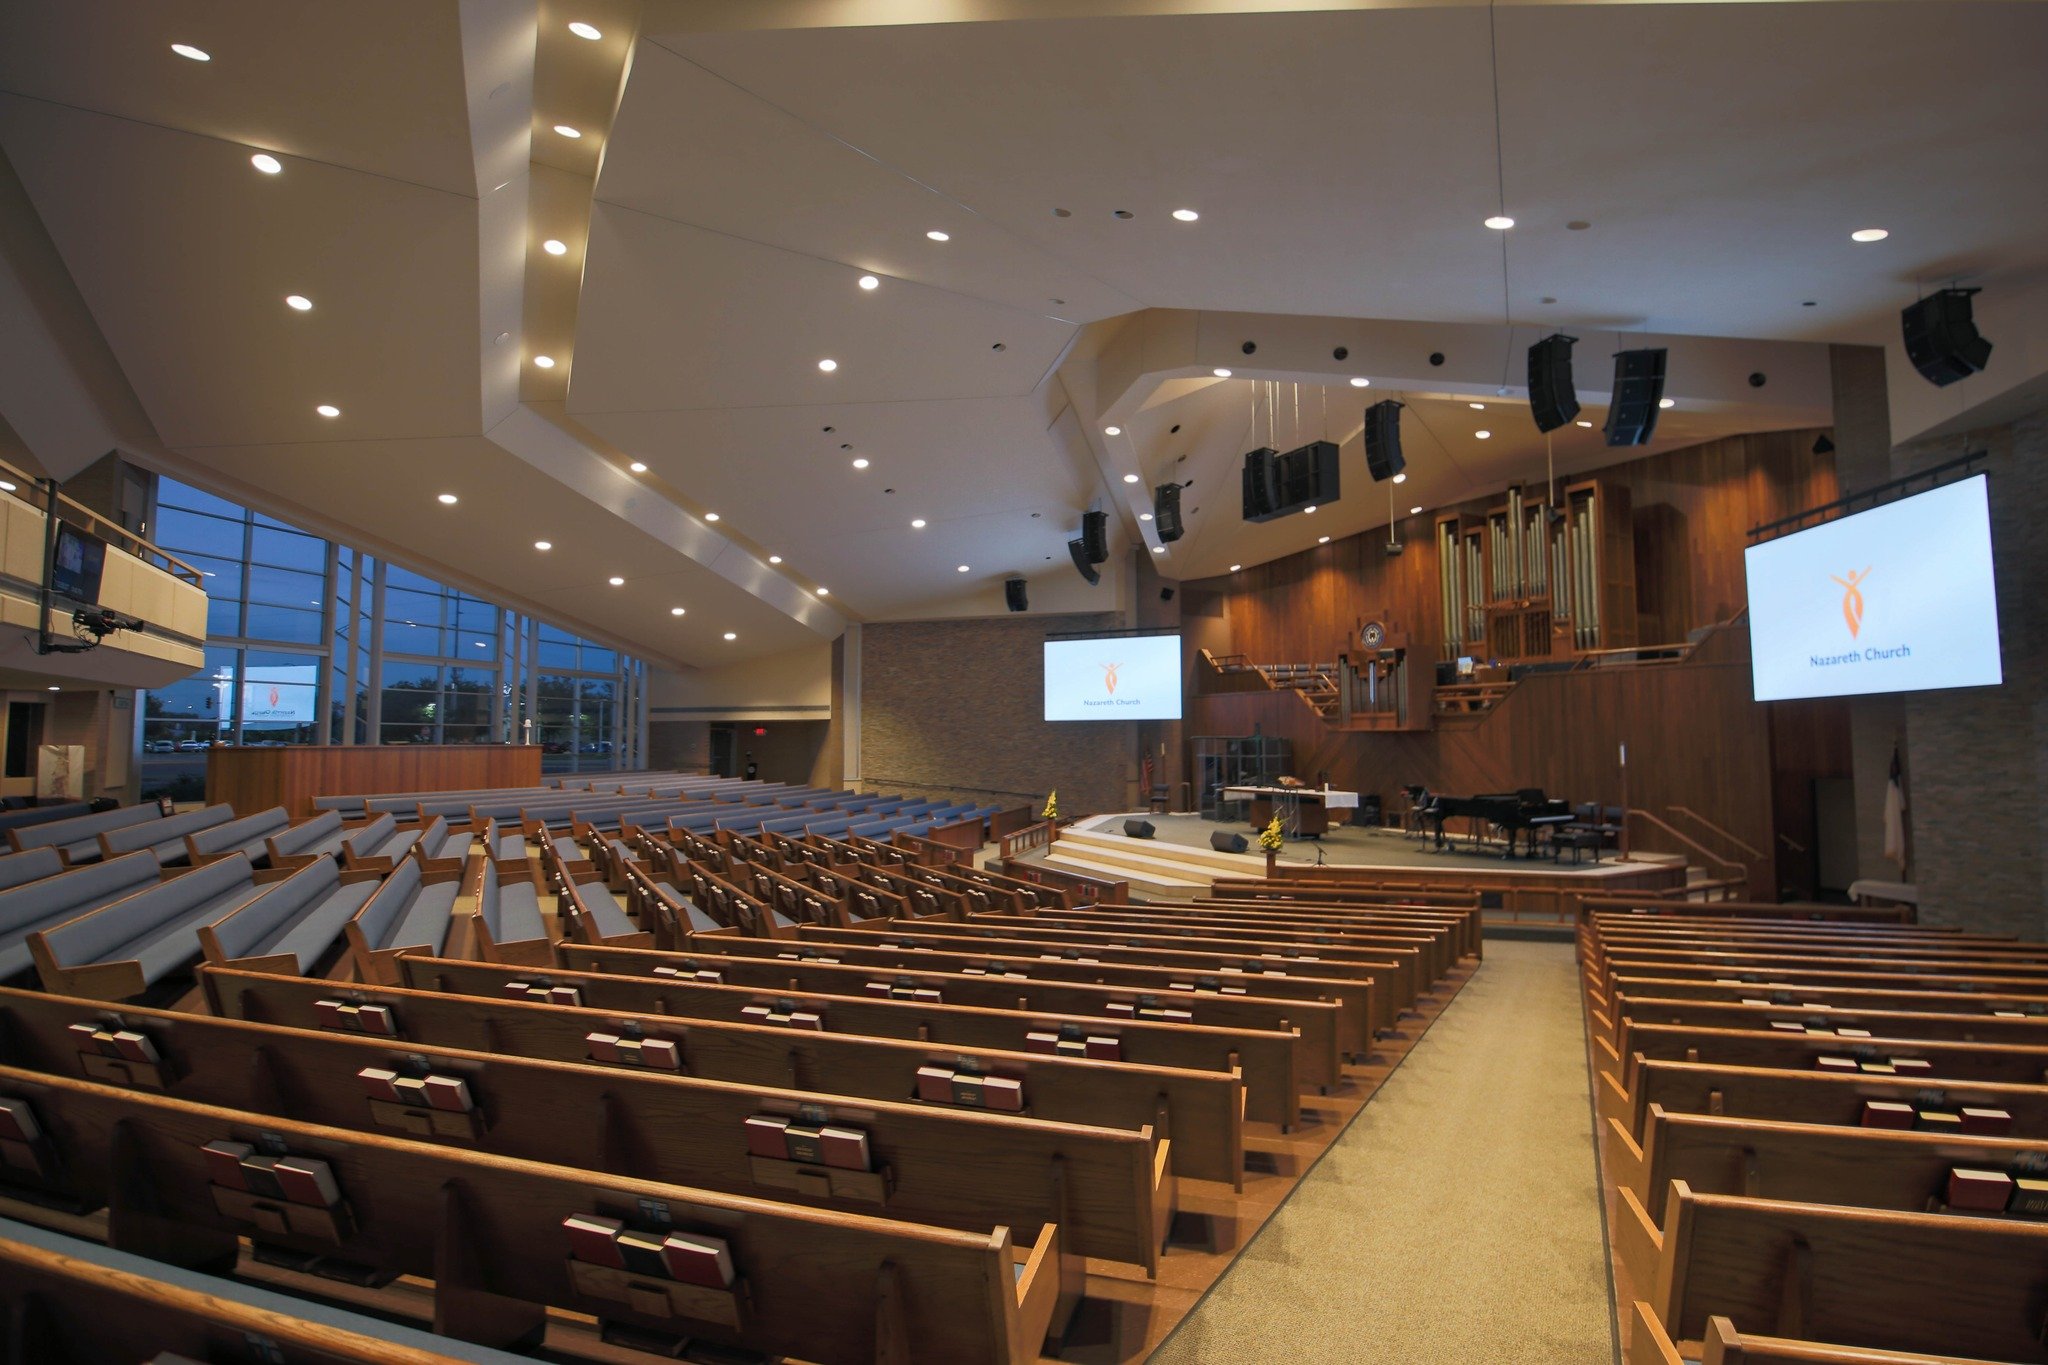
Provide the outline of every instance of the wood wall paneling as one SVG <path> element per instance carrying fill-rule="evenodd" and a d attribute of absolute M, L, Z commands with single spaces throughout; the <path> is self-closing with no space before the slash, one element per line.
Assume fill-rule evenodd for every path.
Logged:
<path fill-rule="evenodd" d="M 312 816 L 314 796 L 536 786 L 541 778 L 541 747 L 528 745 L 219 747 L 208 752 L 206 794 L 208 804 L 227 803 L 241 816 L 282 805 L 295 819 Z"/>

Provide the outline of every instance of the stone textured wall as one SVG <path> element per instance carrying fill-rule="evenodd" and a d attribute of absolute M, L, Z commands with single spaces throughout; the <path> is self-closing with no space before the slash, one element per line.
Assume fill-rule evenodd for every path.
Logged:
<path fill-rule="evenodd" d="M 1117 630 L 1125 623 L 1114 613 L 1081 616 L 993 618 L 865 624 L 860 635 L 862 787 L 1019 805 L 1039 805 L 1048 790 L 1057 790 L 1063 815 L 1131 809 L 1134 796 L 1137 722 L 1046 723 L 1042 718 L 1042 647 L 1046 634 Z"/>
<path fill-rule="evenodd" d="M 1909 799 L 1913 878 L 1920 888 L 1923 919 L 1979 930 L 2048 939 L 2048 615 L 2040 595 L 2048 573 L 2048 409 L 2004 427 L 1969 434 L 1967 448 L 1987 450 L 1992 530 L 2005 682 L 1999 687 L 1905 694 L 1902 699 L 1908 738 Z M 1962 439 L 1950 437 L 1901 445 L 1894 453 L 1894 470 L 1900 475 L 1951 459 L 1966 448 Z"/>

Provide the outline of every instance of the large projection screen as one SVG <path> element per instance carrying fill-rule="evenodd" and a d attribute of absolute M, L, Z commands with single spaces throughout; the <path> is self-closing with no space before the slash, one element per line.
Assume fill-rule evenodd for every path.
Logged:
<path fill-rule="evenodd" d="M 1755 700 L 1762 701 L 1996 685 L 2002 682 L 1986 476 L 1981 475 L 1751 547 L 1745 553 Z"/>
<path fill-rule="evenodd" d="M 1179 719 L 1182 705 L 1180 636 L 1176 634 L 1047 640 L 1044 644 L 1044 719 L 1050 721 Z"/>

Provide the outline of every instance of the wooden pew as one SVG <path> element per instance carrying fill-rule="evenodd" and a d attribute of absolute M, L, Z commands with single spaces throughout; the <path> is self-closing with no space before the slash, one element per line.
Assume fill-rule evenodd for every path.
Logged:
<path fill-rule="evenodd" d="M 1178 1176 L 1242 1184 L 1244 1089 L 1237 1073 L 1050 1057 L 1033 1053 L 668 1016 L 658 1011 L 542 1004 L 506 998 L 488 976 L 493 964 L 436 963 L 408 957 L 406 971 L 450 988 L 348 988 L 297 978 L 202 968 L 200 975 L 215 1015 L 303 1029 L 322 1028 L 319 1001 L 333 1000 L 382 1005 L 392 1012 L 402 1041 L 556 1061 L 590 1063 L 589 1033 L 626 1030 L 677 1043 L 686 1074 L 705 1079 L 878 1100 L 907 1101 L 915 1094 L 917 1069 L 930 1063 L 967 1061 L 991 1073 L 1023 1078 L 1029 1118 L 1138 1131 L 1150 1126 L 1156 1137 L 1171 1138 L 1172 1169 Z M 472 985 L 484 995 L 459 993 Z"/>
<path fill-rule="evenodd" d="M 1605 1027 L 1620 1053 L 1627 1054 L 1630 1029 L 1641 1024 L 1665 1024 L 1705 1028 L 1759 1030 L 1790 1023 L 1820 1031 L 1854 1028 L 1872 1036 L 1993 1043 L 2048 1043 L 2048 1017 L 2030 1016 L 2011 1018 L 1984 1013 L 1948 1013 L 1871 1009 L 1813 1009 L 1779 1004 L 1630 997 L 1623 995 L 1615 1003 L 1617 1012 L 1611 1020 L 1596 1010 L 1591 1014 L 1596 1027 Z M 1843 1041 L 1861 1040 L 1846 1034 Z"/>
<path fill-rule="evenodd" d="M 51 1136 L 53 1184 L 107 1211 L 110 1245 L 189 1267 L 215 1269 L 234 1265 L 243 1235 L 305 1255 L 434 1280 L 436 1331 L 500 1346 L 537 1340 L 552 1306 L 651 1331 L 832 1362 L 943 1360 L 1003 1365 L 1034 1360 L 1059 1302 L 1078 1285 L 1078 1261 L 1063 1266 L 1059 1229 L 1049 1225 L 1031 1248 L 1013 1247 L 1008 1229 L 969 1233 L 752 1199 L 365 1134 L 0 1067 L 0 1093 L 29 1101 Z M 656 1229 L 672 1227 L 725 1237 L 740 1278 L 732 1291 L 703 1291 L 621 1272 L 594 1275 L 569 1263 L 561 1221 L 576 1213 L 604 1214 Z M 344 1196 L 337 1212 L 213 1190 L 202 1146 L 224 1138 L 311 1156 L 327 1162 Z"/>
<path fill-rule="evenodd" d="M 1650 997 L 1671 1000 L 1736 1002 L 1760 998 L 1778 1006 L 1852 1010 L 1865 1008 L 1914 1012 L 1991 1014 L 2000 1010 L 2031 1015 L 2048 1015 L 2048 982 L 2032 989 L 1962 992 L 1918 988 L 1924 983 L 1912 982 L 1914 989 L 1888 989 L 1811 985 L 1764 986 L 1715 980 L 1628 976 L 1614 978 L 1618 997 Z M 1594 1006 L 1606 1013 L 1606 1000 L 1594 999 Z"/>
<path fill-rule="evenodd" d="M 727 984 L 762 990 L 867 996 L 869 983 L 936 990 L 944 1001 L 1000 1009 L 1050 1012 L 1108 1022 L 1133 1018 L 1110 1010 L 1112 1004 L 1186 1009 L 1192 1022 L 1216 1027 L 1300 1034 L 1297 1070 L 1300 1081 L 1326 1090 L 1342 1082 L 1338 1004 L 1319 1000 L 1270 1000 L 1257 997 L 1168 991 L 1162 979 L 1158 990 L 1145 991 L 1129 986 L 1058 981 L 1018 980 L 1002 976 L 897 971 L 818 962 L 721 958 L 718 968 Z M 676 966 L 691 959 L 679 954 L 563 943 L 556 950 L 565 969 L 647 977 L 659 966 Z"/>
<path fill-rule="evenodd" d="M 920 1104 L 862 1099 L 856 1108 L 810 1092 L 713 1081 L 649 1067 L 582 1065 L 410 1043 L 401 1062 L 384 1039 L 147 1009 L 123 1009 L 121 1025 L 148 1038 L 162 1062 L 138 1066 L 80 1047 L 73 1025 L 104 1026 L 106 1010 L 90 1002 L 0 988 L 7 1065 L 168 1093 L 186 1100 L 359 1131 L 427 1140 L 483 1152 L 763 1198 L 975 1230 L 1003 1224 L 1026 1236 L 1048 1221 L 1062 1226 L 1069 1251 L 1155 1269 L 1175 1200 L 1167 1143 L 1151 1134 Z M 876 1173 L 839 1176 L 832 1169 L 749 1157 L 743 1124 L 756 1113 L 851 1124 L 869 1135 Z M 467 1114 L 372 1100 L 355 1076 L 365 1068 L 393 1069 L 462 1078 L 476 1108 Z"/>
<path fill-rule="evenodd" d="M 1632 1069 L 1636 1059 L 1703 1060 L 1711 1063 L 1813 1070 L 1820 1056 L 1849 1056 L 1877 1062 L 1890 1058 L 1924 1059 L 1931 1064 L 1930 1081 L 1987 1081 L 2033 1084 L 2048 1074 L 2048 1046 L 1951 1042 L 1913 1038 L 1842 1038 L 1836 1036 L 1647 1024 L 1629 1030 L 1629 1055 L 1622 1059 L 1604 1039 L 1593 1039 L 1597 1067 L 1617 1073 L 1625 1090 L 1633 1086 Z"/>
<path fill-rule="evenodd" d="M 1995 1365 L 1981 1359 L 1847 1347 L 1739 1332 L 1726 1317 L 1710 1317 L 1698 1357 L 1699 1365 Z M 1637 1301 L 1630 1308 L 1633 1322 L 1625 1365 L 1686 1365 L 1686 1360 L 1664 1331 L 1648 1304 Z"/>
<path fill-rule="evenodd" d="M 1661 1232 L 1629 1190 L 1620 1191 L 1615 1238 L 1628 1264 L 1656 1267 L 1650 1280 L 1635 1289 L 1681 1352 L 1704 1337 L 1710 1317 L 1725 1317 L 1740 1331 L 1890 1350 L 1964 1353 L 2007 1362 L 2048 1362 L 2041 1335 L 2040 1287 L 2048 1278 L 2048 1225 L 2011 1220 L 1878 1211 L 1693 1193 L 1682 1181 L 1672 1184 Z"/>
<path fill-rule="evenodd" d="M 1389 933 L 1375 925 L 1346 922 L 1309 922 L 1233 916 L 1219 917 L 1115 908 L 1052 912 L 1026 918 L 1045 927 L 1110 932 L 1169 926 L 1173 932 L 1190 937 L 1214 937 L 1220 940 L 1257 936 L 1292 935 L 1304 941 L 1343 942 L 1374 951 L 1378 957 L 1405 963 L 1401 977 L 1388 983 L 1403 991 L 1421 995 L 1455 964 L 1456 958 L 1440 938 L 1412 933 Z M 974 922 L 1009 922 L 1002 916 L 976 916 Z"/>

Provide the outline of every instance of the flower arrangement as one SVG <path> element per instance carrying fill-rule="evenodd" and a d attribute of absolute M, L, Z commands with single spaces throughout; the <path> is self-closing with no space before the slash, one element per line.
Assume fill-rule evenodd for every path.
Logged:
<path fill-rule="evenodd" d="M 1257 838 L 1259 845 L 1270 853 L 1279 851 L 1284 845 L 1281 818 L 1276 815 L 1260 833 Z"/>
<path fill-rule="evenodd" d="M 1041 818 L 1047 820 L 1055 820 L 1059 818 L 1056 789 L 1049 792 L 1048 796 L 1042 811 Z"/>

